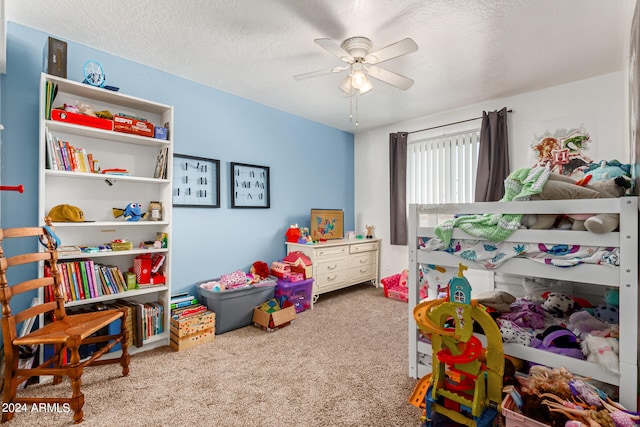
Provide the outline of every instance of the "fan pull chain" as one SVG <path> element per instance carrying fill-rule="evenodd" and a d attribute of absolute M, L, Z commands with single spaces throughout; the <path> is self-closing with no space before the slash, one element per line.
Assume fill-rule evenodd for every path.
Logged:
<path fill-rule="evenodd" d="M 350 122 L 354 124 L 356 128 L 358 125 L 358 100 L 359 90 L 355 89 L 355 94 L 349 97 L 350 99 Z M 354 123 L 353 106 L 353 100 L 355 96 L 355 121 Z"/>
<path fill-rule="evenodd" d="M 358 102 L 359 90 L 356 90 L 356 96 L 355 94 L 356 100 L 356 109 L 355 124 L 356 129 L 358 126 Z"/>

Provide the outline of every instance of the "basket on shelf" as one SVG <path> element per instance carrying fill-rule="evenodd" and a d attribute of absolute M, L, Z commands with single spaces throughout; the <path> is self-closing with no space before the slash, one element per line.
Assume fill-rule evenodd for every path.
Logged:
<path fill-rule="evenodd" d="M 399 301 L 408 302 L 408 287 L 400 285 L 401 274 L 396 274 L 391 276 L 381 279 L 381 283 L 383 284 L 385 297 Z M 427 291 L 426 286 L 422 286 L 420 290 L 420 298 L 423 299 L 427 298 Z"/>
<path fill-rule="evenodd" d="M 133 246 L 131 241 L 121 241 L 115 242 L 115 241 L 110 243 L 110 244 L 112 251 L 114 251 L 131 250 Z"/>

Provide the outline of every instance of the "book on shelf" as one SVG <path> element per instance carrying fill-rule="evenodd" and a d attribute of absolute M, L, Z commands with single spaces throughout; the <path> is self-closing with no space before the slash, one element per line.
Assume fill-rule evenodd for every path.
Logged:
<path fill-rule="evenodd" d="M 90 298 L 94 298 L 97 296 L 94 291 L 94 290 L 89 282 L 88 276 L 87 275 L 86 266 L 85 262 L 81 260 L 77 262 L 77 267 L 79 267 L 82 282 L 85 289 L 85 292 L 90 295 Z"/>
<path fill-rule="evenodd" d="M 120 299 L 115 302 L 121 304 L 124 306 L 128 307 L 130 310 L 129 314 L 131 314 L 132 323 L 132 327 L 130 331 L 130 335 L 132 338 L 133 345 L 139 348 L 143 346 L 142 310 L 142 305 L 134 301 L 128 300 Z"/>
<path fill-rule="evenodd" d="M 44 112 L 46 120 L 51 120 L 51 111 L 53 107 L 53 102 L 56 96 L 57 92 L 57 85 L 49 81 L 45 81 L 45 110 Z"/>
<path fill-rule="evenodd" d="M 47 168 L 54 170 L 60 170 L 58 163 L 57 152 L 56 148 L 54 145 L 53 136 L 49 130 L 45 128 L 46 156 L 47 154 Z"/>
<path fill-rule="evenodd" d="M 94 264 L 94 274 L 96 285 L 97 286 L 101 289 L 101 294 L 104 295 L 110 295 L 111 291 L 107 284 L 103 278 L 101 271 L 101 266 L 98 264 Z"/>
<path fill-rule="evenodd" d="M 145 312 L 147 329 L 146 334 L 147 339 L 151 337 L 162 333 L 163 329 L 162 319 L 163 317 L 163 306 L 156 302 L 145 303 Z"/>
<path fill-rule="evenodd" d="M 113 265 L 109 266 L 95 263 L 92 259 L 73 259 L 73 260 L 58 261 L 58 267 L 61 275 L 64 293 L 65 293 L 65 302 L 81 300 L 86 300 L 99 297 L 106 295 L 118 294 L 127 290 L 122 273 L 118 267 Z"/>
<path fill-rule="evenodd" d="M 97 160 L 93 158 L 92 154 L 87 152 L 85 148 L 73 146 L 69 141 L 64 141 L 54 135 L 47 129 L 45 129 L 46 149 L 46 154 L 47 168 L 54 170 L 91 173 L 96 171 Z"/>
<path fill-rule="evenodd" d="M 167 173 L 168 151 L 168 147 L 161 147 L 158 151 L 156 159 L 156 163 L 153 177 L 159 179 L 166 179 Z"/>

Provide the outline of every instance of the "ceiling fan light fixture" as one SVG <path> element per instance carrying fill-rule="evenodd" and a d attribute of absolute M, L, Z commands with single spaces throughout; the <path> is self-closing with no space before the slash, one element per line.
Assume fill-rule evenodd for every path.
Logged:
<path fill-rule="evenodd" d="M 340 81 L 340 82 L 338 86 L 340 90 L 342 90 L 347 96 L 351 96 L 353 91 L 353 89 L 351 81 L 351 76 L 349 75 Z"/>
<path fill-rule="evenodd" d="M 370 84 L 366 76 L 362 70 L 357 70 L 359 71 L 354 71 L 352 76 L 351 78 L 351 82 L 352 86 L 356 89 L 360 89 L 366 85 L 367 84 L 371 85 Z"/>
<path fill-rule="evenodd" d="M 365 76 L 365 81 L 358 90 L 361 95 L 366 93 L 373 89 L 373 86 L 369 80 Z"/>

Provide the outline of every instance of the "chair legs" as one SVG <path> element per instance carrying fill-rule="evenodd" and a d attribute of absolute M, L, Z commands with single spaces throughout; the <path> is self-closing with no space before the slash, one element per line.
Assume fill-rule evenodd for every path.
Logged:
<path fill-rule="evenodd" d="M 4 379 L 3 398 L 3 402 L 11 402 L 15 399 L 17 388 L 17 380 L 18 358 L 14 357 L 14 354 L 18 354 L 18 350 L 17 348 L 10 354 L 5 353 Z M 14 411 L 7 411 L 3 410 L 1 420 L 2 423 L 9 421 L 14 417 Z"/>
<path fill-rule="evenodd" d="M 83 421 L 83 414 L 84 396 L 81 390 L 81 378 L 83 371 L 83 367 L 80 363 L 79 348 L 80 342 L 79 342 L 69 348 L 70 352 L 70 362 L 67 370 L 71 384 L 72 391 L 72 395 L 70 403 L 70 407 L 74 412 L 74 423 L 77 424 Z"/>
<path fill-rule="evenodd" d="M 80 363 L 79 346 L 81 342 L 74 342 L 70 340 L 66 346 L 58 346 L 54 359 L 49 366 L 59 369 L 62 375 L 53 375 L 53 384 L 61 384 L 63 376 L 68 376 L 71 386 L 72 396 L 65 400 L 74 414 L 73 420 L 75 424 L 82 423 L 84 415 L 83 408 L 85 400 L 81 388 L 82 382 L 81 378 L 84 370 L 84 364 Z M 20 402 L 20 398 L 16 398 L 18 382 L 17 372 L 19 359 L 12 355 L 18 353 L 16 348 L 12 354 L 5 354 L 4 390 L 2 402 L 10 407 L 12 403 Z M 128 350 L 128 331 L 124 325 L 121 330 L 121 356 L 117 359 L 112 359 L 111 363 L 119 363 L 122 369 L 122 376 L 128 376 L 129 370 L 130 356 Z M 15 412 L 2 410 L 1 423 L 12 420 Z M 65 358 L 68 352 L 70 362 L 65 364 Z M 32 403 L 34 400 L 29 399 Z"/>
<path fill-rule="evenodd" d="M 122 368 L 122 376 L 128 376 L 129 370 L 130 356 L 128 352 L 128 348 L 129 332 L 126 326 L 126 320 L 127 314 L 126 310 L 122 310 L 124 315 L 121 321 L 121 336 L 122 334 L 121 349 L 122 353 L 120 359 L 120 364 Z"/>

